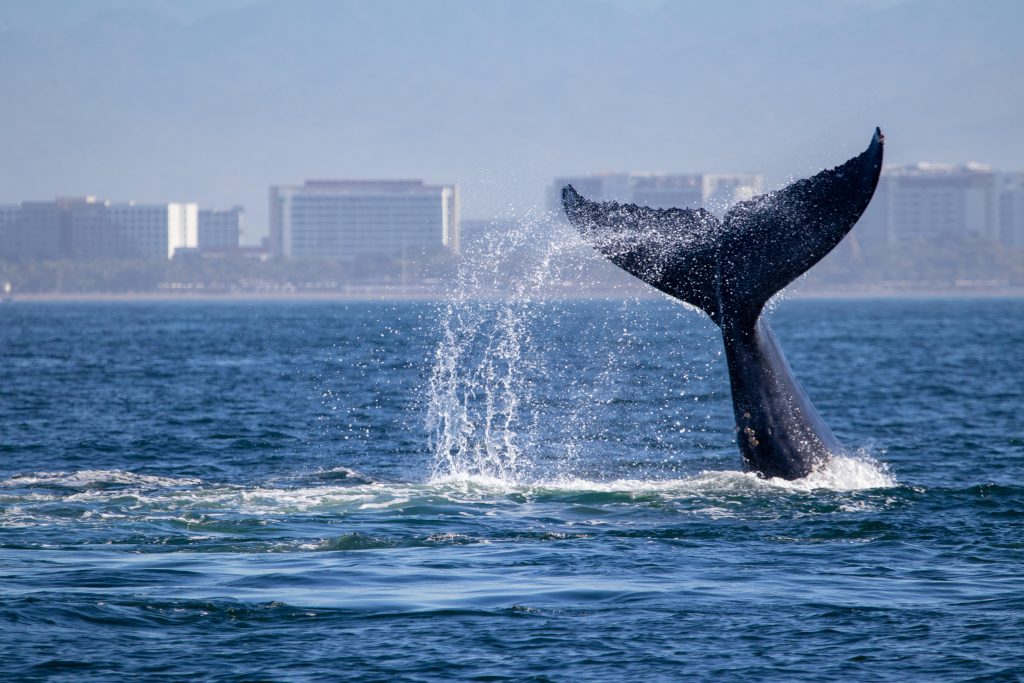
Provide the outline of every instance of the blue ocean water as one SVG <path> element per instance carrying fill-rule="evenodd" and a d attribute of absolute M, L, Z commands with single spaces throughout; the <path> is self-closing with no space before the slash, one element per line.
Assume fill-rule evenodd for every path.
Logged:
<path fill-rule="evenodd" d="M 0 304 L 0 669 L 3 680 L 280 680 L 284 681 L 465 680 L 603 681 L 626 676 L 639 680 L 1012 681 L 1024 671 L 1024 300 L 785 301 L 770 316 L 778 336 L 813 401 L 851 453 L 803 482 L 764 481 L 740 471 L 720 341 L 705 318 L 664 300 L 541 302 L 525 300 L 379 303 L 27 303 Z"/>

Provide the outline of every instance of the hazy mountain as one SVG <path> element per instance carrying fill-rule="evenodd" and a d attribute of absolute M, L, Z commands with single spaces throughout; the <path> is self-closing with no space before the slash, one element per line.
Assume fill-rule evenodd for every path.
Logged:
<path fill-rule="evenodd" d="M 866 145 L 874 125 L 881 124 L 889 136 L 890 161 L 975 159 L 1006 168 L 1024 168 L 1024 5 L 1014 0 L 967 3 L 956 0 L 841 2 L 726 0 L 712 3 L 575 0 L 354 0 L 180 1 L 10 2 L 0 0 L 0 202 L 86 192 L 116 199 L 195 199 L 205 203 L 247 205 L 252 238 L 264 232 L 267 185 L 320 177 L 415 177 L 463 184 L 464 215 L 479 217 L 524 210 L 543 201 L 543 189 L 553 176 L 606 169 L 761 171 L 778 183 L 841 161 Z"/>

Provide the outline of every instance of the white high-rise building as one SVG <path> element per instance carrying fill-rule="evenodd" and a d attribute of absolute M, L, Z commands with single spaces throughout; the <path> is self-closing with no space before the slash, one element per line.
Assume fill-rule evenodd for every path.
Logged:
<path fill-rule="evenodd" d="M 137 255 L 143 258 L 172 258 L 178 248 L 193 248 L 197 247 L 198 225 L 198 208 L 196 203 L 141 204 L 130 203 L 108 205 L 108 213 L 112 222 L 119 228 L 124 240 L 133 247 Z"/>
<path fill-rule="evenodd" d="M 197 206 L 191 203 L 176 203 L 141 205 L 133 203 L 115 204 L 88 196 L 59 198 L 52 201 L 27 201 L 13 208 L 5 206 L 0 215 L 0 259 L 21 260 L 101 260 L 130 258 L 167 259 L 172 257 L 178 248 L 196 247 Z"/>
<path fill-rule="evenodd" d="M 557 178 L 548 191 L 548 209 L 561 213 L 561 189 L 569 183 L 586 198 L 595 201 L 613 201 L 657 208 L 703 208 L 720 215 L 736 202 L 751 198 L 764 190 L 764 176 L 753 174 L 713 174 L 709 173 L 677 174 L 643 172 L 609 173 L 571 177 Z"/>
<path fill-rule="evenodd" d="M 270 241 L 272 254 L 279 258 L 324 258 L 351 261 L 366 257 L 409 258 L 446 249 L 456 253 L 459 249 L 459 203 L 457 187 L 452 185 L 426 185 L 422 181 L 314 180 L 299 186 L 274 186 L 270 188 Z"/>
<path fill-rule="evenodd" d="M 1001 240 L 1000 197 L 996 173 L 987 165 L 972 163 L 962 165 L 920 163 L 911 165 L 886 167 L 883 171 L 874 197 L 856 229 L 861 239 L 890 243 L 919 240 L 932 241 L 947 239 L 982 239 L 996 241 Z"/>

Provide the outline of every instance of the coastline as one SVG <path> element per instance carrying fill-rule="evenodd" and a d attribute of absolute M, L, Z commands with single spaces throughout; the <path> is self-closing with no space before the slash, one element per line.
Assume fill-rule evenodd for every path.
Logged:
<path fill-rule="evenodd" d="M 113 292 L 37 293 L 13 294 L 0 300 L 0 305 L 23 303 L 123 303 L 286 302 L 358 302 L 445 301 L 450 298 L 450 292 L 435 290 L 414 290 L 384 287 L 378 288 L 369 287 L 356 291 L 228 292 L 144 292 L 122 293 Z M 802 289 L 797 287 L 780 293 L 783 300 L 902 299 L 925 299 L 1024 298 L 1024 288 L 1007 287 L 997 288 L 976 288 L 920 289 L 877 287 L 820 289 Z M 644 288 L 623 287 L 614 289 L 588 290 L 572 292 L 556 291 L 544 294 L 539 300 L 581 300 L 643 298 L 658 298 L 666 295 Z M 501 292 L 495 292 L 493 296 L 478 296 L 466 298 L 490 300 L 503 298 Z"/>

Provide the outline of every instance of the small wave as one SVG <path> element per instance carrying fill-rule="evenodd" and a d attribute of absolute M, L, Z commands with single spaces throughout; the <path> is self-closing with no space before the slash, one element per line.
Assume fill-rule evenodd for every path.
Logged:
<path fill-rule="evenodd" d="M 317 486 L 330 485 L 348 486 L 374 483 L 376 479 L 353 468 L 345 466 L 335 466 L 335 467 L 311 469 L 297 472 L 292 472 L 269 477 L 264 481 L 264 485 L 271 486 L 289 488 L 305 485 Z"/>
<path fill-rule="evenodd" d="M 186 515 L 190 530 L 219 529 L 234 515 L 243 515 L 255 520 L 296 513 L 311 515 L 366 514 L 391 511 L 418 514 L 446 511 L 472 512 L 463 506 L 513 506 L 533 502 L 591 506 L 641 504 L 691 504 L 713 516 L 735 513 L 721 506 L 721 497 L 756 499 L 768 493 L 809 493 L 817 491 L 852 491 L 895 487 L 896 481 L 886 468 L 867 457 L 837 457 L 802 480 L 762 479 L 754 474 L 735 471 L 707 471 L 688 477 L 669 479 L 631 479 L 599 480 L 561 477 L 547 480 L 513 481 L 485 475 L 449 475 L 421 483 L 399 482 L 365 482 L 354 470 L 331 470 L 340 481 L 315 482 L 305 481 L 292 486 L 209 484 L 193 478 L 146 475 L 117 470 L 86 470 L 75 472 L 40 472 L 15 476 L 0 483 L 9 492 L 4 499 L 9 507 L 0 516 L 4 525 L 75 523 L 85 518 L 98 520 L 132 518 L 162 520 Z M 53 507 L 59 501 L 66 506 Z"/>
<path fill-rule="evenodd" d="M 447 490 L 457 490 L 465 493 L 476 492 L 486 492 L 499 494 L 515 492 L 523 489 L 523 485 L 517 481 L 484 474 L 470 474 L 462 472 L 431 477 L 425 485 Z"/>
<path fill-rule="evenodd" d="M 288 481 L 308 483 L 317 483 L 346 485 L 363 484 L 370 484 L 374 482 L 373 478 L 349 467 L 342 466 L 330 467 L 332 468 L 319 469 L 309 472 L 282 478 L 281 481 Z"/>
<path fill-rule="evenodd" d="M 818 490 L 851 491 L 892 487 L 898 484 L 887 467 L 865 455 L 853 456 L 837 456 L 802 479 L 762 478 L 753 473 L 728 470 L 722 471 L 706 471 L 694 476 L 675 479 L 620 479 L 603 481 L 580 478 L 560 478 L 527 482 L 509 481 L 486 475 L 455 474 L 431 479 L 428 484 L 448 490 L 454 490 L 466 493 L 489 493 L 494 494 L 556 492 L 573 493 L 678 494 L 737 493 L 769 489 L 778 489 L 804 492 Z"/>
<path fill-rule="evenodd" d="M 58 487 L 83 489 L 116 486 L 173 487 L 191 486 L 201 483 L 201 479 L 186 477 L 167 477 L 141 474 L 120 470 L 81 470 L 73 472 L 39 472 L 28 474 L 19 474 L 0 482 L 0 487 L 11 488 L 38 487 Z"/>
<path fill-rule="evenodd" d="M 348 482 L 371 483 L 373 479 L 351 468 L 342 466 L 339 466 L 328 469 L 320 470 L 312 474 L 309 478 L 324 481 L 342 481 Z"/>
<path fill-rule="evenodd" d="M 370 550 L 390 548 L 402 545 L 400 540 L 389 538 L 383 538 L 355 532 L 330 539 L 325 539 L 316 544 L 310 544 L 306 547 L 313 550 L 326 551 Z"/>

